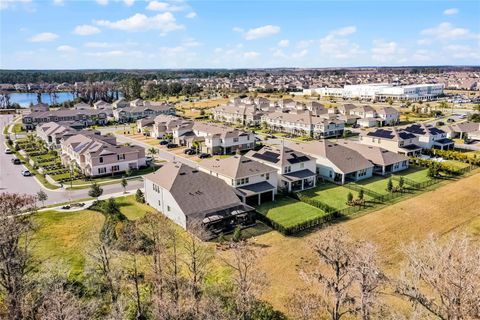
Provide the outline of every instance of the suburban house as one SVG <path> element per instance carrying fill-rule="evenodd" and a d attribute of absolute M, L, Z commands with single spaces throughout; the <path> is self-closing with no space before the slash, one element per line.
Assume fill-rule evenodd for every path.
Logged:
<path fill-rule="evenodd" d="M 454 141 L 447 138 L 447 133 L 440 129 L 432 126 L 428 126 L 422 123 L 423 124 L 414 124 L 407 127 L 402 130 L 406 130 L 405 131 L 415 135 L 418 137 L 418 145 L 423 148 L 426 149 L 434 148 L 443 150 L 446 149 L 454 149 Z"/>
<path fill-rule="evenodd" d="M 261 121 L 262 111 L 258 109 L 255 104 L 247 105 L 249 104 L 226 104 L 228 105 L 219 106 L 213 109 L 213 118 L 218 121 L 235 124 L 240 124 L 250 126 L 256 126 L 260 125 Z"/>
<path fill-rule="evenodd" d="M 135 121 L 139 119 L 150 117 L 154 117 L 161 114 L 168 114 L 172 115 L 175 114 L 175 109 L 172 105 L 168 104 L 155 104 L 157 105 L 138 106 L 134 106 L 119 108 L 113 110 L 113 115 L 116 121 L 120 123 L 123 123 Z"/>
<path fill-rule="evenodd" d="M 112 104 L 112 108 L 115 109 L 124 108 L 130 106 L 130 103 L 123 98 L 119 98 L 119 99 L 113 102 Z"/>
<path fill-rule="evenodd" d="M 197 142 L 200 146 L 200 151 L 213 154 L 230 154 L 235 153 L 238 151 L 244 151 L 252 149 L 255 147 L 255 135 L 252 133 L 243 131 L 226 126 L 217 124 L 202 122 L 193 122 L 186 122 L 172 130 L 173 138 L 174 143 L 191 148 L 195 146 L 194 143 Z"/>
<path fill-rule="evenodd" d="M 265 164 L 248 158 L 244 156 L 236 155 L 231 157 L 222 159 L 207 159 L 200 162 L 199 165 L 200 170 L 221 179 L 234 188 L 237 194 L 243 202 L 249 205 L 255 206 L 268 201 L 273 201 L 274 197 L 277 192 L 277 169 Z"/>
<path fill-rule="evenodd" d="M 144 186 L 146 203 L 163 214 L 183 228 L 199 233 L 204 238 L 211 238 L 223 232 L 231 231 L 237 226 L 247 226 L 255 224 L 255 212 L 253 208 L 241 202 L 234 190 L 227 185 L 223 180 L 178 162 L 168 162 L 155 172 L 144 176 Z"/>
<path fill-rule="evenodd" d="M 359 142 L 363 144 L 380 147 L 390 151 L 408 156 L 415 156 L 420 154 L 422 148 L 419 144 L 419 138 L 415 135 L 409 132 L 393 128 L 387 129 L 379 128 L 369 132 L 359 135 Z"/>
<path fill-rule="evenodd" d="M 468 121 L 466 122 L 462 122 L 447 126 L 444 130 L 447 134 L 447 138 L 456 138 L 463 139 L 480 141 L 480 123 L 472 122 Z"/>
<path fill-rule="evenodd" d="M 378 119 L 379 117 L 380 126 L 391 125 L 395 125 L 399 123 L 400 117 L 400 112 L 396 109 L 392 107 L 385 107 L 381 108 L 376 111 L 377 117 Z"/>
<path fill-rule="evenodd" d="M 36 135 L 40 138 L 46 143 L 48 147 L 54 147 L 52 148 L 60 147 L 62 140 L 73 135 L 80 133 L 87 135 L 100 135 L 100 132 L 97 130 L 87 129 L 81 130 L 84 124 L 72 122 L 49 122 L 36 126 Z"/>
<path fill-rule="evenodd" d="M 314 159 L 316 166 L 316 172 L 319 178 L 326 180 L 344 184 L 345 182 L 362 180 L 372 176 L 374 165 L 357 151 L 327 140 L 321 140 L 306 143 L 294 142 L 289 142 L 285 145 L 293 149 L 308 155 Z"/>
<path fill-rule="evenodd" d="M 154 123 L 154 119 L 152 118 L 143 118 L 136 121 L 137 131 L 139 133 L 151 135 L 150 133 L 153 125 Z"/>
<path fill-rule="evenodd" d="M 250 159 L 267 165 L 275 168 L 277 173 L 277 184 L 279 189 L 287 192 L 300 191 L 315 187 L 316 183 L 315 163 L 315 159 L 303 153 L 284 146 L 266 146 L 258 151 L 250 151 L 244 156 Z"/>
<path fill-rule="evenodd" d="M 93 104 L 94 109 L 100 110 L 104 110 L 107 109 L 111 110 L 113 109 L 113 105 L 102 100 L 99 100 Z"/>
<path fill-rule="evenodd" d="M 102 110 L 96 110 L 92 109 L 86 110 L 64 109 L 58 109 L 60 110 L 50 111 L 52 110 L 41 112 L 33 112 L 22 117 L 22 124 L 24 129 L 29 130 L 33 130 L 38 125 L 43 123 L 52 122 L 72 121 L 82 123 L 84 127 L 95 125 L 105 125 L 107 122 L 107 118 L 108 116 L 106 112 Z"/>
<path fill-rule="evenodd" d="M 140 168 L 146 166 L 145 152 L 144 148 L 136 146 L 125 146 L 116 144 L 116 138 L 112 136 L 87 135 L 80 133 L 64 139 L 61 143 L 61 158 L 64 165 L 69 166 L 73 163 L 85 176 L 99 176 L 112 174 Z"/>
<path fill-rule="evenodd" d="M 358 107 L 352 104 L 345 104 L 340 106 L 335 109 L 331 112 L 343 115 L 338 117 L 339 120 L 343 120 L 349 124 L 357 123 L 360 127 L 364 128 L 380 126 L 394 125 L 398 123 L 400 118 L 400 112 L 396 109 L 389 106 L 376 109 L 368 105 L 364 105 Z"/>
<path fill-rule="evenodd" d="M 386 175 L 407 169 L 408 169 L 409 165 L 409 159 L 407 156 L 386 150 L 386 149 L 376 146 L 367 145 L 348 140 L 344 140 L 338 143 L 338 144 L 353 150 L 360 154 L 374 165 L 373 174 Z"/>
<path fill-rule="evenodd" d="M 44 112 L 49 110 L 49 106 L 47 104 L 41 103 L 36 103 L 38 104 L 31 105 L 29 108 L 31 112 Z"/>
<path fill-rule="evenodd" d="M 178 127 L 184 124 L 190 123 L 191 121 L 183 119 L 179 117 L 171 115 L 159 115 L 154 118 L 154 122 L 152 126 L 151 136 L 157 138 L 157 139 L 162 138 L 167 134 L 172 134 L 174 128 Z"/>

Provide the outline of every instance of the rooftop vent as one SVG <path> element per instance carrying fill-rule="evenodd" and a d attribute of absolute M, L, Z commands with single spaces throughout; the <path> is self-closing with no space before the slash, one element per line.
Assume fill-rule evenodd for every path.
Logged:
<path fill-rule="evenodd" d="M 185 175 L 187 173 L 183 172 L 180 172 L 179 175 Z"/>

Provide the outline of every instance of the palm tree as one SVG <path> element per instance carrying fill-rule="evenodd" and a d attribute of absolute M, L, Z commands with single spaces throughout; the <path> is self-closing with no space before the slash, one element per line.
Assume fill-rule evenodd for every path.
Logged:
<path fill-rule="evenodd" d="M 153 158 L 151 162 L 151 164 L 152 168 L 153 168 L 155 164 L 154 157 L 157 153 L 158 155 L 158 149 L 153 147 L 152 147 L 147 150 L 147 154 L 151 156 Z"/>

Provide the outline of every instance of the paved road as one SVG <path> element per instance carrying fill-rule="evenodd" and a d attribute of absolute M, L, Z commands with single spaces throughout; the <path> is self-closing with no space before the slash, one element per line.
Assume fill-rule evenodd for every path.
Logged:
<path fill-rule="evenodd" d="M 3 134 L 4 127 L 13 122 L 13 116 L 9 115 L 0 115 L 0 192 L 20 193 L 24 193 L 33 195 L 42 189 L 48 194 L 48 200 L 44 203 L 49 204 L 62 203 L 64 202 L 87 198 L 89 189 L 71 190 L 60 189 L 54 190 L 45 189 L 34 177 L 23 177 L 20 170 L 25 169 L 20 165 L 13 165 L 11 161 L 12 155 L 5 154 L 5 137 Z M 104 195 L 116 194 L 124 190 L 119 184 L 103 185 Z M 126 190 L 134 190 L 139 188 L 143 188 L 143 181 L 139 180 L 129 180 Z"/>

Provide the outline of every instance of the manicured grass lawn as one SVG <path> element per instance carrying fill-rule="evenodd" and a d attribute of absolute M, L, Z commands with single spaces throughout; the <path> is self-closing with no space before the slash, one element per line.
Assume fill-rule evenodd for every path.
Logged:
<path fill-rule="evenodd" d="M 340 210 L 348 207 L 347 203 L 346 205 L 348 195 L 351 191 L 355 199 L 358 195 L 356 192 L 343 186 L 338 186 L 334 184 L 330 183 L 322 183 L 315 188 L 302 192 L 302 194 L 315 199 L 328 205 L 336 209 Z M 365 194 L 363 198 L 367 201 L 372 199 L 371 197 Z"/>
<path fill-rule="evenodd" d="M 154 209 L 148 205 L 136 202 L 135 197 L 133 196 L 127 196 L 125 197 L 119 197 L 115 199 L 119 206 L 122 213 L 130 220 L 136 220 L 142 218 L 146 212 L 154 212 Z"/>
<path fill-rule="evenodd" d="M 424 182 L 432 179 L 428 176 L 428 170 L 429 169 L 412 166 L 410 166 L 407 170 L 396 172 L 395 175 L 399 176 L 403 176 L 416 182 Z"/>
<path fill-rule="evenodd" d="M 274 201 L 265 203 L 258 207 L 257 206 L 257 211 L 279 224 L 285 227 L 291 227 L 303 222 L 319 217 L 324 216 L 325 212 L 317 208 L 288 197 L 281 197 L 283 198 L 278 198 Z"/>
<path fill-rule="evenodd" d="M 383 195 L 386 195 L 390 193 L 387 191 L 387 187 L 389 179 L 388 177 L 373 176 L 373 177 L 368 179 L 356 182 L 357 184 L 362 186 L 368 189 Z M 398 181 L 392 180 L 392 182 L 394 186 L 398 184 Z"/>
<path fill-rule="evenodd" d="M 98 239 L 98 235 L 103 225 L 104 217 L 101 213 L 94 211 L 84 210 L 76 212 L 63 212 L 51 211 L 41 212 L 35 215 L 33 219 L 38 227 L 34 235 L 34 247 L 33 254 L 38 260 L 54 266 L 58 270 L 65 270 L 70 271 L 71 275 L 75 278 L 82 275 L 84 268 L 86 255 L 88 247 L 93 243 L 90 242 Z"/>
<path fill-rule="evenodd" d="M 13 132 L 16 133 L 18 133 L 25 132 L 23 128 L 21 123 L 16 123 L 13 128 Z"/>

